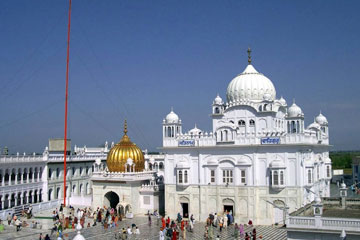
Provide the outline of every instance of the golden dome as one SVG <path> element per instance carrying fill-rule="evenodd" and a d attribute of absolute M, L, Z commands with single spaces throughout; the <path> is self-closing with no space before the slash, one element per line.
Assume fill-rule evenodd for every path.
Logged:
<path fill-rule="evenodd" d="M 127 124 L 125 119 L 124 130 L 124 135 L 119 143 L 115 144 L 110 150 L 107 157 L 107 166 L 110 172 L 125 172 L 125 165 L 130 157 L 135 165 L 135 172 L 139 172 L 144 170 L 144 156 L 140 148 L 135 145 L 130 139 L 127 135 Z"/>

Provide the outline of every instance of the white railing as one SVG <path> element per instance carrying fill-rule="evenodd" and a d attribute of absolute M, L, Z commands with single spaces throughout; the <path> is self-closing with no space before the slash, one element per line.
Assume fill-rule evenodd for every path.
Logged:
<path fill-rule="evenodd" d="M 145 172 L 127 172 L 123 173 L 119 172 L 94 172 L 92 176 L 92 179 L 99 180 L 105 180 L 109 179 L 114 180 L 124 180 L 122 181 L 129 180 L 147 180 L 152 178 L 156 172 L 157 171 L 149 171 Z"/>
<path fill-rule="evenodd" d="M 1 156 L 0 157 L 0 163 L 13 163 L 30 162 L 41 162 L 46 161 L 46 157 L 45 159 L 42 155 L 7 155 L 3 155 Z"/>
<path fill-rule="evenodd" d="M 107 158 L 107 154 L 101 153 L 103 154 L 93 154 L 79 155 L 75 155 L 69 156 L 67 157 L 67 161 L 95 161 L 95 159 L 99 158 L 103 160 Z M 62 156 L 49 156 L 48 159 L 51 162 L 62 162 L 64 161 L 64 157 Z"/>
<path fill-rule="evenodd" d="M 306 228 L 310 229 L 331 230 L 338 230 L 340 231 L 344 229 L 345 230 L 351 231 L 360 232 L 360 219 L 342 218 L 315 217 L 289 216 L 287 220 L 287 228 L 302 229 Z"/>
<path fill-rule="evenodd" d="M 180 135 L 174 138 L 163 138 L 163 147 L 178 147 L 179 141 L 186 140 L 194 140 L 194 144 L 187 147 L 194 147 L 224 145 L 261 145 L 261 139 L 265 137 L 276 137 L 280 138 L 280 144 L 300 144 L 298 143 L 307 144 L 319 144 L 319 141 L 315 134 L 305 133 L 297 134 L 277 133 L 273 135 L 269 133 L 265 133 L 256 134 L 256 136 L 254 132 L 248 134 L 242 133 L 237 133 L 234 139 L 227 144 L 224 142 L 217 142 L 214 134 L 210 134 L 206 133 L 194 136 L 187 134 Z M 322 141 L 321 144 L 328 144 L 328 141 Z"/>

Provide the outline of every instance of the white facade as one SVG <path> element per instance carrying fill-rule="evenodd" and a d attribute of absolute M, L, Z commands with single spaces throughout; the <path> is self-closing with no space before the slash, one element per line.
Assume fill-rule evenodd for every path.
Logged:
<path fill-rule="evenodd" d="M 208 131 L 203 131 L 196 127 L 186 133 L 182 133 L 182 122 L 175 112 L 171 111 L 163 121 L 163 149 L 165 153 L 165 206 L 166 214 L 175 217 L 178 212 L 192 214 L 199 220 L 204 221 L 209 213 L 221 213 L 225 210 L 232 210 L 235 220 L 243 223 L 251 219 L 256 224 L 271 224 L 283 221 L 284 209 L 292 211 L 310 202 L 315 198 L 313 192 L 320 193 L 322 197 L 330 195 L 331 162 L 328 151 L 329 145 L 328 124 L 326 118 L 321 114 L 305 129 L 304 114 L 301 109 L 294 102 L 289 108 L 284 98 L 277 99 L 275 87 L 271 81 L 262 74 L 257 72 L 250 61 L 244 72 L 235 77 L 230 83 L 227 90 L 227 102 L 223 102 L 220 96 L 216 97 L 212 104 L 212 129 Z"/>

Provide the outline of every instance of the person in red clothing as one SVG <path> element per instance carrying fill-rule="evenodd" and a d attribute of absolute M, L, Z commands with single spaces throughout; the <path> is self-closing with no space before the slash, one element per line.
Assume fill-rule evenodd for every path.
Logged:
<path fill-rule="evenodd" d="M 166 221 L 167 228 L 168 227 L 170 226 L 170 220 L 171 222 L 169 215 Z"/>
<path fill-rule="evenodd" d="M 185 224 L 183 219 L 181 222 L 181 230 L 184 231 L 184 226 Z"/>
<path fill-rule="evenodd" d="M 175 228 L 173 230 L 172 236 L 172 240 L 177 240 L 177 232 Z"/>
<path fill-rule="evenodd" d="M 162 228 L 165 229 L 165 224 L 166 226 L 165 219 L 163 216 L 161 220 L 162 222 Z"/>

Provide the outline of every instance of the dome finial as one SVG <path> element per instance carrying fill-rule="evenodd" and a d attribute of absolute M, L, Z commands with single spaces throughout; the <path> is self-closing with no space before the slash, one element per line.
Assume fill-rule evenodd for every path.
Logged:
<path fill-rule="evenodd" d="M 251 59 L 251 49 L 249 46 L 247 51 L 248 55 L 248 64 L 250 65 L 252 60 Z"/>
<path fill-rule="evenodd" d="M 173 112 L 173 107 L 171 107 L 171 112 Z"/>
<path fill-rule="evenodd" d="M 124 127 L 124 133 L 126 136 L 128 131 L 127 128 L 127 122 L 125 118 Z"/>

